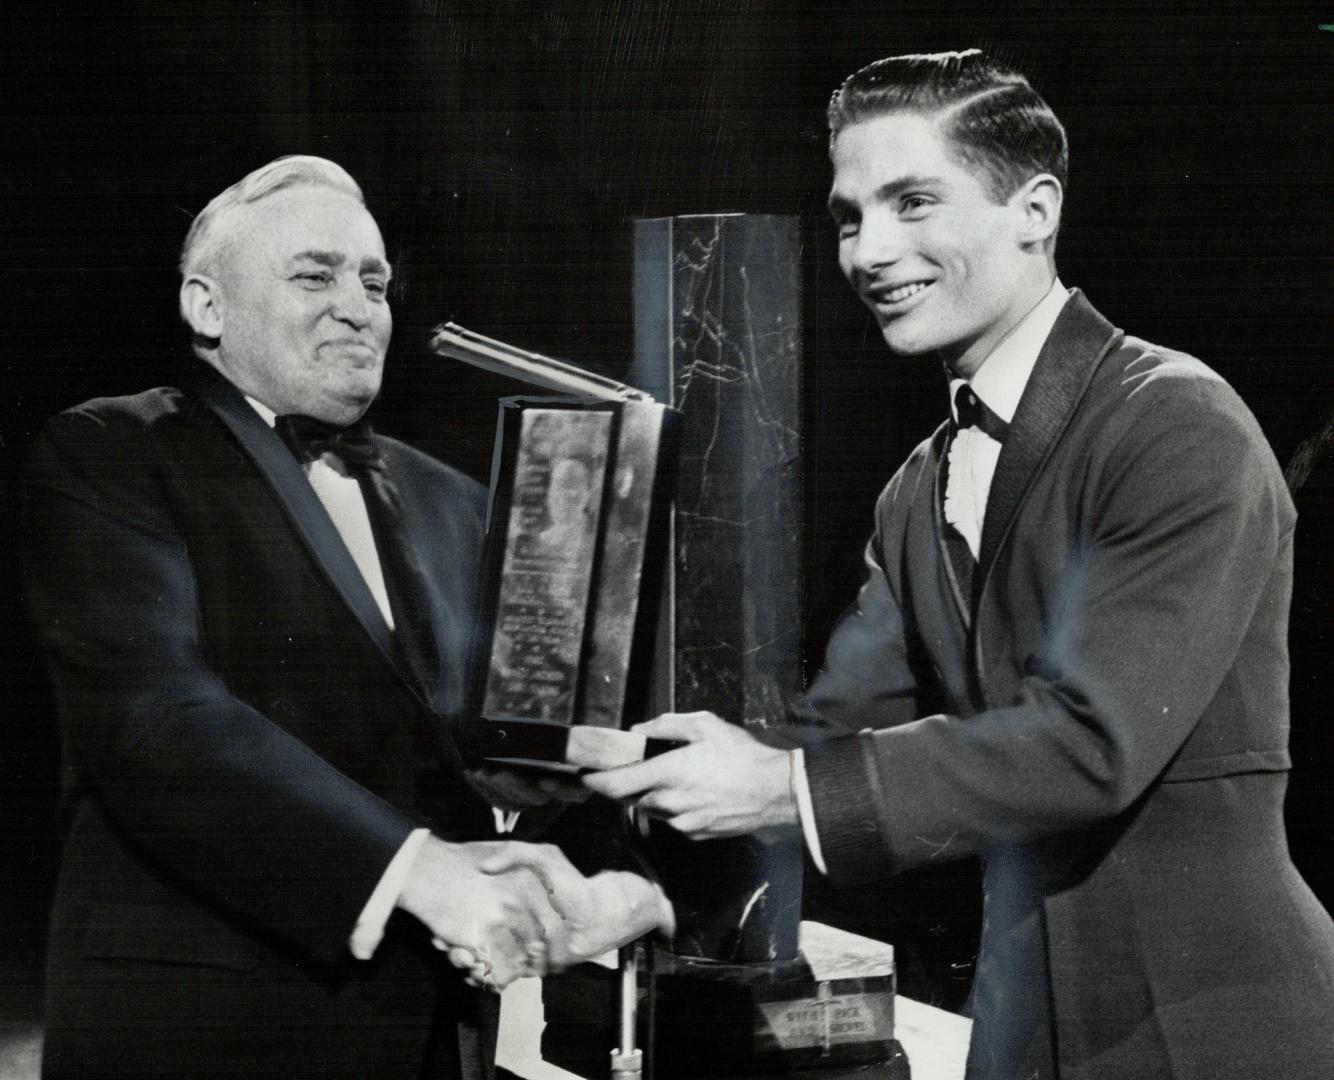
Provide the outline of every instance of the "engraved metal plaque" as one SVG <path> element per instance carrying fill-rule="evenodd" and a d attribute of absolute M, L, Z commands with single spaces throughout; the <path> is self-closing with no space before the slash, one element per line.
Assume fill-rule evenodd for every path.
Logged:
<path fill-rule="evenodd" d="M 511 499 L 482 713 L 573 723 L 580 680 L 580 665 L 589 604 L 613 415 L 605 411 L 528 408 L 522 412 Z"/>
<path fill-rule="evenodd" d="M 816 997 L 803 1000 L 757 1001 L 757 1007 L 767 1029 L 759 1040 L 761 1047 L 773 1047 L 782 1051 L 817 1047 L 826 1055 L 836 1046 L 861 1044 L 893 1037 L 893 990 L 834 994 L 829 983 L 820 983 Z"/>
<path fill-rule="evenodd" d="M 469 678 L 468 711 L 473 721 L 461 730 L 465 753 L 475 761 L 504 767 L 569 768 L 567 740 L 560 729 L 582 724 L 620 730 L 627 708 L 643 720 L 657 614 L 655 602 L 666 559 L 667 484 L 660 482 L 673 449 L 677 413 L 636 389 L 585 372 L 571 365 L 448 325 L 438 329 L 435 346 L 442 354 L 547 387 L 562 387 L 578 392 L 557 397 L 512 396 L 501 401 L 487 522 L 487 548 Z M 647 584 L 650 604 L 640 603 Z"/>

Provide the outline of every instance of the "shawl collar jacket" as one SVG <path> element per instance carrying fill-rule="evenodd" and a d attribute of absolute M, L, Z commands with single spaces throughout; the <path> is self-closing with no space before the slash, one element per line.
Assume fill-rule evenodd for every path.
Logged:
<path fill-rule="evenodd" d="M 355 919 L 399 844 L 420 824 L 451 840 L 491 836 L 489 807 L 467 787 L 448 726 L 461 703 L 485 496 L 478 484 L 401 443 L 377 436 L 387 470 L 402 495 L 405 528 L 427 572 L 439 679 L 423 688 L 398 661 L 390 631 L 339 535 L 297 462 L 233 386 L 205 367 L 186 386 L 94 401 L 56 417 L 37 440 L 27 480 L 33 550 L 28 561 L 29 598 L 48 657 L 65 741 L 67 834 L 49 947 L 46 1073 L 49 1077 L 138 1076 L 420 1076 L 436 1012 L 457 1017 L 471 999 L 411 920 L 396 915 L 374 962 L 353 962 L 346 946 Z"/>
<path fill-rule="evenodd" d="M 969 1080 L 1315 1077 L 1334 1076 L 1334 930 L 1288 859 L 1281 814 L 1287 767 L 1287 632 L 1294 512 L 1278 467 L 1258 425 L 1231 389 L 1199 361 L 1123 335 L 1074 292 L 1044 345 L 1011 425 L 992 483 L 971 595 L 960 588 L 944 539 L 939 485 L 946 427 L 918 447 L 880 496 L 859 599 L 832 636 L 824 667 L 798 711 L 808 722 L 807 769 L 821 844 L 832 879 L 850 882 L 975 854 L 984 864 L 984 922 L 971 1006 L 975 1021 Z"/>

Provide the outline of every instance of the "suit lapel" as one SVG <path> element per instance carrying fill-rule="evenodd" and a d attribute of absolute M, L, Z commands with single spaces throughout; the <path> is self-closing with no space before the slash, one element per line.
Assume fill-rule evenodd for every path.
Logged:
<path fill-rule="evenodd" d="M 238 390 L 206 364 L 202 364 L 193 388 L 206 405 L 221 419 L 264 475 L 295 529 L 333 587 L 392 666 L 398 671 L 392 632 L 341 537 L 299 463 Z"/>
<path fill-rule="evenodd" d="M 1068 423 L 1101 360 L 1121 333 L 1094 310 L 1082 293 L 1074 289 L 1043 346 L 1013 418 L 991 483 L 983 529 L 978 570 L 983 585 L 1017 512 L 1048 455 Z"/>

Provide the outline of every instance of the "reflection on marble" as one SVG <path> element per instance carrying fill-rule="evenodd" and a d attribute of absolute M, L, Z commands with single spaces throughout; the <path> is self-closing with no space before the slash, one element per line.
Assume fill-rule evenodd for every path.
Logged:
<path fill-rule="evenodd" d="M 629 381 L 681 412 L 671 544 L 673 559 L 661 602 L 650 712 L 710 710 L 733 722 L 760 725 L 780 724 L 799 686 L 800 577 L 799 573 L 800 475 L 798 416 L 800 343 L 799 232 L 797 218 L 730 214 L 647 220 L 635 223 L 635 357 Z M 680 954 L 738 963 L 779 962 L 795 956 L 802 876 L 801 850 L 796 843 L 765 845 L 752 838 L 698 844 L 678 838 L 665 827 L 655 832 L 654 858 L 677 908 L 679 930 L 674 946 Z"/>
<path fill-rule="evenodd" d="M 681 712 L 708 708 L 730 720 L 766 724 L 780 721 L 799 684 L 799 567 L 800 477 L 798 414 L 800 347 L 799 233 L 796 217 L 732 214 L 687 216 L 636 222 L 636 339 L 631 382 L 680 410 L 683 416 L 674 526 L 674 596 L 669 604 L 672 686 L 659 687 L 655 703 Z"/>

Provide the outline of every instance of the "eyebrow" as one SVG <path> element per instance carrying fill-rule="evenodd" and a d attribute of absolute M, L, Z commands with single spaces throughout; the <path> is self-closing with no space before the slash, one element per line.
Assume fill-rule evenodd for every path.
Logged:
<path fill-rule="evenodd" d="M 944 181 L 937 177 L 908 175 L 879 186 L 873 194 L 873 201 L 877 203 L 889 201 L 909 190 L 918 189 L 938 189 L 944 185 Z M 827 204 L 830 214 L 837 219 L 841 216 L 856 212 L 857 204 L 833 191 L 829 196 Z"/>
<path fill-rule="evenodd" d="M 307 261 L 333 269 L 340 267 L 347 261 L 345 255 L 340 252 L 315 249 L 309 249 L 292 256 L 292 262 Z M 379 274 L 387 278 L 392 277 L 392 269 L 387 263 L 375 256 L 368 256 L 360 263 L 360 272 Z"/>

